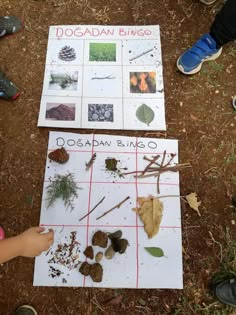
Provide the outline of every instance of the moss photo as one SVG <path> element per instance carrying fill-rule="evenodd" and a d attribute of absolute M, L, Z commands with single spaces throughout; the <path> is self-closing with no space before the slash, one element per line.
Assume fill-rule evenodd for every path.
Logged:
<path fill-rule="evenodd" d="M 99 61 L 104 62 L 109 61 L 107 62 L 112 62 L 116 61 L 116 44 L 114 43 L 90 43 L 89 56 L 89 61 Z"/>

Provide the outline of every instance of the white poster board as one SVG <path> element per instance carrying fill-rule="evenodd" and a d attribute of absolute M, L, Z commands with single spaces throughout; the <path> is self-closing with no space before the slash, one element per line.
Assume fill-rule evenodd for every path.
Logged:
<path fill-rule="evenodd" d="M 138 179 L 131 175 L 120 176 L 116 173 L 106 170 L 105 161 L 108 157 L 117 159 L 119 171 L 124 172 L 144 169 L 148 163 L 142 157 L 150 157 L 159 154 L 161 160 L 165 149 L 167 158 L 176 153 L 171 165 L 178 163 L 178 141 L 174 140 L 103 135 L 85 135 L 70 133 L 50 132 L 48 152 L 63 146 L 71 156 L 66 164 L 61 164 L 51 161 L 47 158 L 43 191 L 40 224 L 48 229 L 52 227 L 55 232 L 55 243 L 49 251 L 36 258 L 34 280 L 34 286 L 55 286 L 129 288 L 183 288 L 182 263 L 181 220 L 180 202 L 179 197 L 179 172 L 167 172 L 162 174 L 160 178 L 160 196 L 172 195 L 172 197 L 162 198 L 164 209 L 159 233 L 149 240 L 138 215 L 131 209 L 137 207 L 137 197 L 157 196 L 157 182 L 155 178 Z M 103 267 L 103 280 L 99 283 L 92 282 L 91 277 L 85 277 L 79 273 L 79 263 L 86 260 L 83 251 L 91 242 L 94 232 L 100 230 L 106 232 L 114 232 L 118 230 L 122 230 L 124 238 L 128 239 L 129 245 L 125 254 L 116 254 L 112 260 L 102 259 L 101 263 Z M 66 210 L 62 201 L 58 200 L 53 207 L 46 208 L 47 187 L 56 174 L 64 175 L 72 172 L 80 189 L 79 196 L 74 202 L 74 211 Z M 143 247 L 160 247 L 166 256 L 159 258 L 151 256 Z M 131 198 L 120 207 L 116 209 L 99 220 L 95 219 L 127 197 Z M 104 201 L 91 214 L 81 221 L 78 220 L 90 211 L 104 196 Z M 86 171 L 86 164 L 94 153 L 96 153 L 96 159 L 90 169 Z M 59 246 L 64 249 L 58 253 Z M 95 253 L 102 249 L 96 248 Z M 67 262 L 62 263 L 63 259 Z"/>
<path fill-rule="evenodd" d="M 44 81 L 39 115 L 38 126 L 72 128 L 112 129 L 149 130 L 166 130 L 161 47 L 159 26 L 92 26 L 79 25 L 75 26 L 50 26 Z"/>

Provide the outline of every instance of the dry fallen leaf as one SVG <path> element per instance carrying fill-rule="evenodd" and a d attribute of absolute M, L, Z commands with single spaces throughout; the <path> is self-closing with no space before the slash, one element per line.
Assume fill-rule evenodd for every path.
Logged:
<path fill-rule="evenodd" d="M 119 295 L 110 299 L 103 304 L 107 305 L 117 305 L 121 303 L 123 298 L 122 295 Z"/>
<path fill-rule="evenodd" d="M 134 208 L 133 210 L 137 213 L 139 214 L 141 220 L 144 224 L 144 229 L 148 236 L 150 238 L 154 237 L 158 233 L 162 217 L 163 208 L 163 204 L 157 197 L 153 197 L 151 196 L 146 198 L 142 197 L 138 198 L 138 202 L 140 206 L 140 208 Z"/>
<path fill-rule="evenodd" d="M 186 195 L 186 199 L 189 204 L 190 207 L 197 212 L 200 217 L 201 215 L 199 209 L 198 209 L 201 204 L 201 203 L 202 202 L 197 200 L 197 195 L 194 191 L 193 193 L 191 193 L 188 195 Z"/>

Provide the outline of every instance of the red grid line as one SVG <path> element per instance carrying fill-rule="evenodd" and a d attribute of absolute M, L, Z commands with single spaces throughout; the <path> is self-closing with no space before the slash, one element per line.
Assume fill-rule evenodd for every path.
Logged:
<path fill-rule="evenodd" d="M 139 253 L 138 240 L 139 242 L 138 235 L 138 215 L 136 212 L 136 288 L 140 287 L 139 286 Z M 136 198 L 136 209 L 138 206 L 138 180 L 136 176 L 135 180 Z M 137 152 L 138 154 L 138 149 L 137 144 L 136 146 L 136 157 L 135 155 L 136 161 L 135 160 L 136 168 L 136 173 L 138 170 L 138 157 Z M 138 142 L 138 138 L 136 137 L 136 145 Z"/>
<path fill-rule="evenodd" d="M 136 151 L 103 151 L 95 150 L 92 152 L 97 153 L 103 153 L 110 154 L 110 153 L 115 154 L 147 154 L 154 155 L 152 154 L 159 155 L 163 155 L 163 152 L 145 152 L 138 152 L 136 153 Z M 90 150 L 74 150 L 66 149 L 67 152 L 72 152 L 85 153 L 89 153 L 92 151 Z M 55 148 L 53 149 L 48 149 L 48 151 L 54 151 L 55 149 Z M 172 153 L 174 152 L 167 152 L 167 155 Z M 135 150 L 138 148 L 132 148 Z M 154 148 L 153 150 L 155 150 Z"/>
<path fill-rule="evenodd" d="M 89 227 L 102 228 L 102 227 L 107 228 L 115 228 L 119 227 L 126 228 L 143 228 L 143 225 L 104 225 L 106 224 L 101 225 L 93 224 L 95 225 L 91 224 L 90 223 Z M 50 224 L 40 224 L 40 226 L 47 227 L 61 227 L 65 228 L 76 227 L 88 227 L 88 225 L 86 224 Z M 160 229 L 181 229 L 181 226 L 160 226 Z"/>
<path fill-rule="evenodd" d="M 95 181 L 91 183 L 95 184 L 120 184 L 118 185 L 123 184 L 135 184 L 136 186 L 136 180 L 132 182 L 117 182 L 113 181 L 109 182 L 110 181 L 103 182 L 101 182 Z M 173 186 L 179 186 L 179 184 L 175 183 L 160 183 L 160 185 Z M 149 182 L 138 182 L 138 186 L 139 184 L 143 185 L 142 184 L 154 185 L 155 184 L 156 186 L 156 181 L 155 183 Z M 90 184 L 90 181 L 76 181 L 77 183 L 84 184 Z M 44 182 L 50 182 L 50 180 L 44 180 Z"/>
<path fill-rule="evenodd" d="M 93 169 L 93 165 L 92 163 L 90 170 L 90 178 L 89 189 L 88 206 L 88 212 L 89 214 L 91 202 L 91 197 L 92 183 Z M 88 245 L 89 224 L 89 217 L 90 217 L 88 214 L 87 218 L 87 223 L 86 240 L 86 249 Z M 86 278 L 84 275 L 83 286 L 84 288 L 85 286 Z M 91 155 L 92 157 L 94 153 L 93 150 L 94 147 L 92 146 Z M 92 134 L 93 139 L 94 141 L 94 134 Z M 86 256 L 86 260 L 87 262 L 87 258 Z"/>

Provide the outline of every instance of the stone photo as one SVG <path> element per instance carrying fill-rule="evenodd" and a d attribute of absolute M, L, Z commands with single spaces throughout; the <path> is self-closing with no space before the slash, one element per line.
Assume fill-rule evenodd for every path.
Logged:
<path fill-rule="evenodd" d="M 99 122 L 113 122 L 114 118 L 113 111 L 113 104 L 88 104 L 88 121 Z"/>

